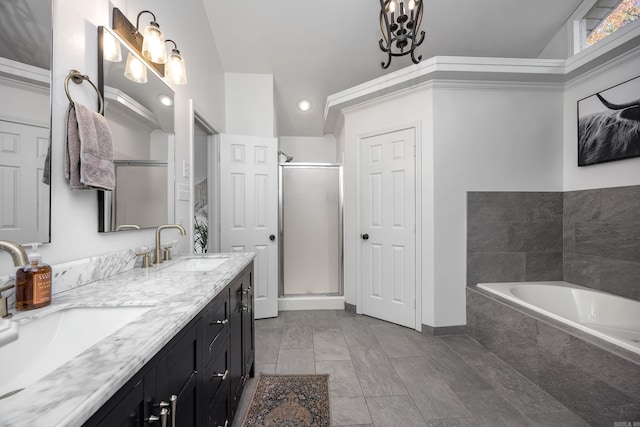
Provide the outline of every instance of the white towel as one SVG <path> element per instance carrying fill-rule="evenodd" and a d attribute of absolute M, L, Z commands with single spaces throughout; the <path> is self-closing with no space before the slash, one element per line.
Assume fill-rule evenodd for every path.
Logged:
<path fill-rule="evenodd" d="M 113 160 L 113 148 L 111 132 L 105 118 L 100 114 L 89 109 L 81 104 L 76 103 L 69 105 L 67 112 L 67 135 L 65 143 L 64 170 L 66 179 L 72 189 L 95 189 L 111 191 L 115 188 L 115 174 Z"/>

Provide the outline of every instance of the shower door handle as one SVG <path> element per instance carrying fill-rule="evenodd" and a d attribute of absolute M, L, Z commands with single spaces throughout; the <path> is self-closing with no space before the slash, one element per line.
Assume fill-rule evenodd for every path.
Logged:
<path fill-rule="evenodd" d="M 271 234 L 269 237 L 270 241 L 275 241 L 276 238 L 275 235 Z"/>

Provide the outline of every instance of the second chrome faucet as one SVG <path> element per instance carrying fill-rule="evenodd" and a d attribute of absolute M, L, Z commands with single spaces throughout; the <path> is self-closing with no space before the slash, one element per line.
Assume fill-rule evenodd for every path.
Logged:
<path fill-rule="evenodd" d="M 182 225 L 176 224 L 164 224 L 166 225 L 161 225 L 156 229 L 155 236 L 155 242 L 154 259 L 153 263 L 158 264 L 162 263 L 163 259 L 161 244 L 161 239 L 160 234 L 162 230 L 174 228 L 179 230 L 182 236 L 186 236 L 186 231 Z"/>

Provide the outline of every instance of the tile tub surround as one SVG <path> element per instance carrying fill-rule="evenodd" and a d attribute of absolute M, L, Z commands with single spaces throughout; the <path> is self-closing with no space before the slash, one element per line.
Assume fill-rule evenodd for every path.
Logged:
<path fill-rule="evenodd" d="M 14 319 L 44 315 L 57 307 L 91 306 L 154 305 L 151 309 L 135 320 L 19 393 L 0 401 L 0 423 L 3 427 L 24 426 L 79 426 L 97 410 L 187 324 L 239 273 L 249 264 L 254 257 L 254 253 L 240 254 L 212 254 L 211 257 L 229 257 L 227 261 L 213 270 L 205 272 L 164 272 L 162 268 L 177 260 L 147 269 L 135 269 L 58 294 L 50 306 L 40 309 L 16 314 Z"/>
<path fill-rule="evenodd" d="M 564 260 L 563 265 L 565 281 L 633 299 L 640 300 L 640 186 L 610 188 L 565 192 L 564 197 Z"/>
<path fill-rule="evenodd" d="M 493 295 L 472 285 L 467 288 L 467 326 L 468 334 L 579 416 L 592 425 L 612 425 L 616 422 L 640 420 L 640 356 L 537 313 Z"/>
<path fill-rule="evenodd" d="M 562 239 L 563 223 L 563 194 L 559 192 L 468 192 L 467 197 L 467 286 L 483 282 L 501 282 L 563 280 L 563 243 Z"/>

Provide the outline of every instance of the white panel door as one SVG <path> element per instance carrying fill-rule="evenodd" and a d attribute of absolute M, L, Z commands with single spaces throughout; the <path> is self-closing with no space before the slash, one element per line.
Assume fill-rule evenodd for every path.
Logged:
<path fill-rule="evenodd" d="M 231 135 L 222 134 L 220 138 L 220 174 L 221 252 L 255 252 L 254 271 L 255 318 L 274 317 L 278 315 L 278 243 L 275 238 L 277 234 L 278 207 L 278 192 L 277 177 L 278 173 L 277 140 L 273 138 Z"/>
<path fill-rule="evenodd" d="M 415 272 L 415 133 L 413 128 L 366 138 L 362 140 L 360 156 L 361 231 L 361 278 L 362 312 L 367 315 L 405 326 L 415 328 L 415 297 L 416 293 Z"/>
<path fill-rule="evenodd" d="M 49 143 L 49 128 L 14 123 L 0 120 L 0 229 L 4 238 L 14 241 L 23 242 L 49 242 L 49 186 L 42 183 L 44 162 Z"/>

